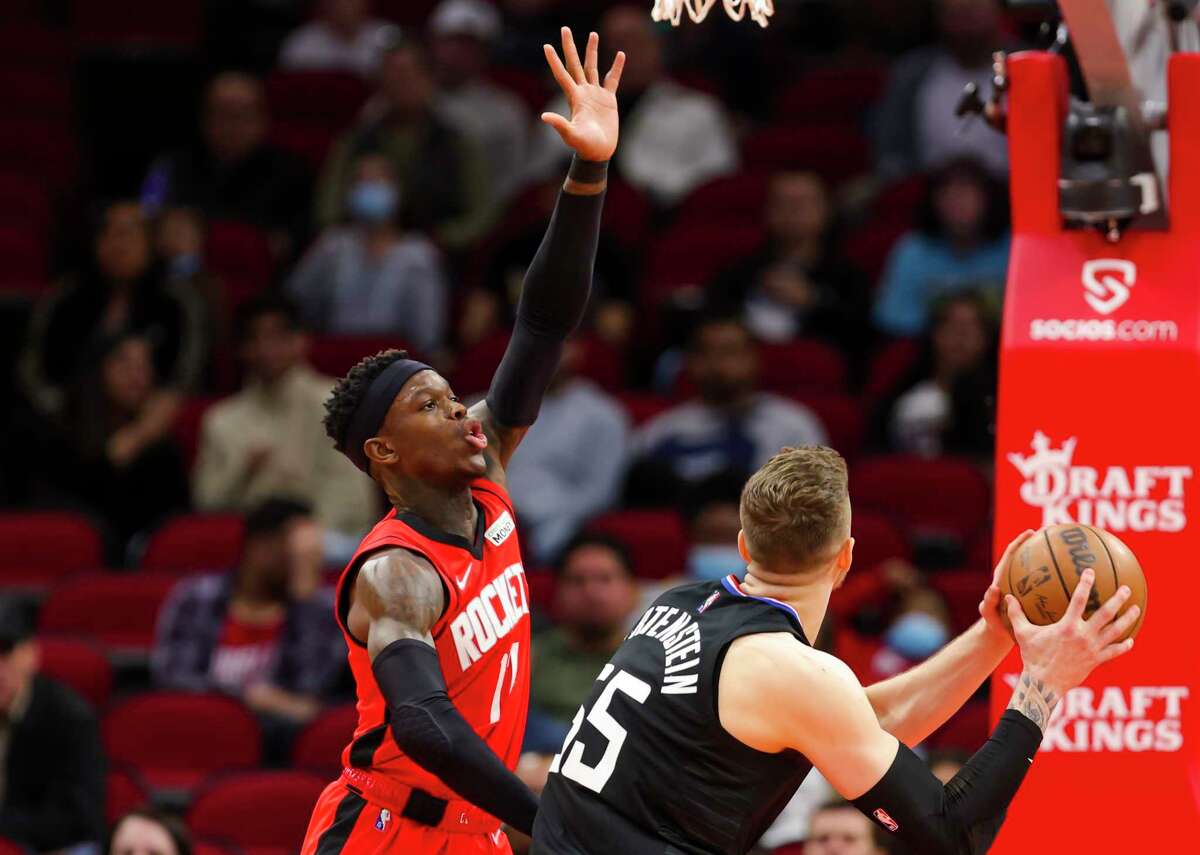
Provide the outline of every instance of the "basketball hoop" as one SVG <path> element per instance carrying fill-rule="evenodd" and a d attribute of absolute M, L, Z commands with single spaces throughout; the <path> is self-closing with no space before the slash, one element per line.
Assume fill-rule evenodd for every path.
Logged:
<path fill-rule="evenodd" d="M 718 0 L 655 0 L 652 17 L 656 21 L 669 21 L 674 27 L 679 25 L 685 9 L 693 22 L 699 23 L 704 20 Z M 741 21 L 749 10 L 750 18 L 761 26 L 765 28 L 774 12 L 774 0 L 722 0 L 725 9 L 730 18 L 736 21 Z"/>

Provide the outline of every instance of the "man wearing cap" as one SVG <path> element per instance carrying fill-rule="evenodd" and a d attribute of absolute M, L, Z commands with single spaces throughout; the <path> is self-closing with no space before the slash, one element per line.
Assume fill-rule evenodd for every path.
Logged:
<path fill-rule="evenodd" d="M 519 186 L 528 138 L 529 116 L 524 103 L 511 92 L 490 82 L 485 76 L 492 48 L 501 33 L 501 18 L 495 7 L 481 0 L 442 0 L 429 21 L 430 49 L 439 90 L 436 108 L 441 116 L 477 143 L 488 161 L 496 200 L 503 203 Z"/>
<path fill-rule="evenodd" d="M 520 754 L 529 700 L 529 598 L 511 501 L 505 487 L 505 466 L 537 414 L 567 338 L 581 320 L 590 288 L 607 172 L 619 136 L 616 92 L 625 58 L 619 53 L 602 84 L 598 68 L 598 36 L 591 34 L 582 63 L 568 28 L 562 30 L 564 61 L 546 44 L 547 62 L 568 99 L 570 118 L 548 113 L 542 117 L 576 153 L 545 237 L 528 269 L 513 335 L 485 400 L 468 410 L 436 371 L 393 349 L 362 360 L 340 381 L 327 403 L 326 430 L 346 456 L 381 485 L 394 508 L 363 540 L 338 583 L 335 614 L 349 647 L 349 660 L 357 685 L 359 720 L 353 740 L 342 754 L 343 773 L 318 799 L 301 855 L 389 851 L 421 853 L 508 853 L 502 822 L 528 835 L 537 811 L 536 799 L 513 772 Z"/>
<path fill-rule="evenodd" d="M 75 844 L 100 840 L 103 829 L 105 763 L 94 714 L 86 702 L 67 687 L 38 674 L 38 647 L 32 636 L 32 623 L 21 604 L 0 600 L 0 836 L 39 852 L 62 849 Z"/>

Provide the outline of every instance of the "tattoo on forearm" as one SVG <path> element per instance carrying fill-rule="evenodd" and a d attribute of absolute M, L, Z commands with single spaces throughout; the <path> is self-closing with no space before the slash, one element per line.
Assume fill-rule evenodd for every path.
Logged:
<path fill-rule="evenodd" d="M 1023 672 L 1008 707 L 1019 711 L 1044 731 L 1052 712 L 1061 698 L 1045 686 L 1042 680 L 1031 678 L 1028 672 Z"/>

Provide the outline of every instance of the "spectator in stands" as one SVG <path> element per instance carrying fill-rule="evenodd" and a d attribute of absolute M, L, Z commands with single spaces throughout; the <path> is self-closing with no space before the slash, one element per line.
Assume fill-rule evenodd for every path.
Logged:
<path fill-rule="evenodd" d="M 560 748 L 571 721 L 598 674 L 621 643 L 639 600 L 630 557 L 622 543 L 602 535 L 582 534 L 566 548 L 558 564 L 553 611 L 558 624 L 535 637 L 532 650 L 530 714 L 525 746 L 529 751 L 554 753 Z"/>
<path fill-rule="evenodd" d="M 707 288 L 708 304 L 743 312 L 748 327 L 760 340 L 778 342 L 805 336 L 823 338 L 855 356 L 870 343 L 867 336 L 869 283 L 864 274 L 850 263 L 838 249 L 832 207 L 824 180 L 814 172 L 781 172 L 771 178 L 764 216 L 768 242 L 759 250 L 723 271 Z"/>
<path fill-rule="evenodd" d="M 310 503 L 326 531 L 326 547 L 332 561 L 378 520 L 378 498 L 373 484 L 329 444 L 320 425 L 324 403 L 334 381 L 315 372 L 306 361 L 308 339 L 300 325 L 296 308 L 289 301 L 266 295 L 243 306 L 237 329 L 247 378 L 242 391 L 214 405 L 205 414 L 201 424 L 198 454 L 193 473 L 193 501 L 201 509 L 246 509 L 271 496 L 288 496 Z"/>
<path fill-rule="evenodd" d="M 804 847 L 804 855 L 886 855 L 887 850 L 880 841 L 878 832 L 872 821 L 851 804 L 840 799 L 829 803 L 816 810 L 810 818 L 809 835 Z"/>
<path fill-rule="evenodd" d="M 84 365 L 83 356 L 99 341 L 123 331 L 137 332 L 152 343 L 155 372 L 166 387 L 183 393 L 196 387 L 206 366 L 209 346 L 205 329 L 205 309 L 192 291 L 167 282 L 162 264 L 156 259 L 148 221 L 138 203 L 123 201 L 105 207 L 97 227 L 90 261 L 80 272 L 69 275 L 36 309 L 21 368 L 26 391 L 43 413 L 61 413 L 68 389 L 80 378 Z"/>
<path fill-rule="evenodd" d="M 682 506 L 688 521 L 688 536 L 689 548 L 686 572 L 692 580 L 716 580 L 732 573 L 741 573 L 747 566 L 737 547 L 737 537 L 741 529 L 740 496 L 745 479 L 740 472 L 724 471 L 705 479 L 691 487 L 687 492 Z"/>
<path fill-rule="evenodd" d="M 111 562 L 118 565 L 125 559 L 128 543 L 135 534 L 146 531 L 169 514 L 188 508 L 189 492 L 184 460 L 170 433 L 178 404 L 174 395 L 156 384 L 150 341 L 136 333 L 120 333 L 100 343 L 86 354 L 86 367 L 72 390 L 63 417 L 50 423 L 31 447 L 44 449 L 36 455 L 42 482 L 41 503 L 76 505 L 103 523 Z"/>
<path fill-rule="evenodd" d="M 758 389 L 759 359 L 754 341 L 741 321 L 734 317 L 716 316 L 703 319 L 694 330 L 685 360 L 685 374 L 697 391 L 697 398 L 673 408 L 651 420 L 634 433 L 634 453 L 643 466 L 636 480 L 647 479 L 646 466 L 655 472 L 648 480 L 665 486 L 666 482 L 689 485 L 727 469 L 744 475 L 763 464 L 783 447 L 826 443 L 826 432 L 818 419 L 807 407 Z"/>
<path fill-rule="evenodd" d="M 277 259 L 287 258 L 301 246 L 306 235 L 311 185 L 307 168 L 297 156 L 267 142 L 269 117 L 264 87 L 257 78 L 238 72 L 223 72 L 215 77 L 207 87 L 202 122 L 202 139 L 191 148 L 158 158 L 149 169 L 142 186 L 142 201 L 154 212 L 166 206 L 183 205 L 199 209 L 209 220 L 230 220 L 249 223 L 266 231 Z"/>
<path fill-rule="evenodd" d="M 105 846 L 100 855 L 192 855 L 192 843 L 187 827 L 178 817 L 159 809 L 146 807 L 132 810 L 120 817 L 112 826 Z"/>
<path fill-rule="evenodd" d="M 282 70 L 329 70 L 350 72 L 365 77 L 373 77 L 378 71 L 384 49 L 396 30 L 393 24 L 370 17 L 370 0 L 319 0 L 313 19 L 290 34 L 281 47 L 278 64 Z"/>
<path fill-rule="evenodd" d="M 982 296 L 968 293 L 948 298 L 935 309 L 932 328 L 924 340 L 922 354 L 894 397 L 885 403 L 878 424 L 887 426 L 889 445 L 893 450 L 928 457 L 949 453 L 989 460 L 992 454 L 997 365 L 998 331 L 993 308 Z"/>
<path fill-rule="evenodd" d="M 910 51 L 893 64 L 888 87 L 873 119 L 876 171 L 882 178 L 893 179 L 936 168 L 953 159 L 968 155 L 978 159 L 995 175 L 1008 174 L 1007 139 L 980 120 L 966 125 L 953 113 L 967 83 L 975 83 L 983 94 L 990 92 L 992 72 L 992 52 L 1002 47 L 999 29 L 1000 5 L 992 0 L 938 0 L 936 5 L 941 44 Z"/>
<path fill-rule="evenodd" d="M 919 212 L 918 229 L 902 237 L 891 252 L 883 274 L 873 312 L 874 325 L 885 334 L 896 336 L 918 336 L 928 328 L 930 308 L 938 298 L 972 289 L 989 293 L 999 302 L 1004 288 L 1009 252 L 1007 193 L 1002 185 L 990 177 L 977 161 L 961 160 L 948 164 L 931 177 Z"/>
<path fill-rule="evenodd" d="M 12 600 L 0 601 L 0 838 L 7 838 L 38 853 L 59 850 L 80 843 L 99 843 L 103 833 L 105 760 L 96 719 L 88 704 L 70 689 L 38 673 L 38 648 L 33 636 L 33 626 L 25 607 Z"/>
<path fill-rule="evenodd" d="M 567 344 L 558 370 L 545 396 L 538 419 L 509 464 L 508 485 L 528 535 L 525 542 L 540 562 L 550 563 L 587 519 L 611 507 L 617 499 L 624 474 L 629 438 L 629 419 L 618 403 L 591 382 L 575 375 L 582 356 L 582 346 L 577 340 Z"/>
<path fill-rule="evenodd" d="M 202 213 L 197 209 L 185 207 L 172 207 L 162 211 L 158 216 L 156 234 L 158 253 L 164 264 L 168 284 L 185 292 L 189 292 L 203 305 L 205 329 L 213 351 L 219 351 L 226 346 L 228 338 L 227 307 L 220 280 L 205 268 L 206 224 Z"/>
<path fill-rule="evenodd" d="M 423 354 L 434 354 L 443 346 L 448 296 L 440 254 L 426 235 L 400 227 L 404 190 L 398 185 L 390 159 L 378 153 L 366 153 L 356 161 L 354 181 L 345 201 L 349 225 L 330 227 L 307 252 L 288 281 L 287 289 L 297 303 L 309 328 L 336 334 L 395 334 Z"/>
<path fill-rule="evenodd" d="M 160 613 L 151 666 L 155 683 L 163 688 L 197 691 L 223 691 L 240 698 L 265 721 L 269 748 L 276 754 L 295 727 L 313 719 L 339 683 L 345 663 L 345 645 L 333 617 L 332 593 L 328 588 L 300 597 L 294 589 L 296 538 L 308 539 L 304 529 L 317 525 L 307 506 L 289 500 L 269 499 L 247 514 L 244 546 L 239 566 L 223 574 L 192 576 L 179 582 Z"/>
<path fill-rule="evenodd" d="M 491 181 L 498 203 L 508 199 L 518 187 L 524 166 L 531 119 L 524 103 L 511 92 L 490 82 L 486 76 L 491 51 L 502 30 L 500 15 L 494 6 L 480 0 L 442 0 L 429 21 L 430 49 L 438 87 L 437 108 L 439 115 L 476 142 L 489 164 Z"/>
<path fill-rule="evenodd" d="M 606 12 L 601 23 L 601 44 L 609 51 L 624 50 L 627 58 L 617 102 L 623 118 L 621 145 L 615 159 L 619 174 L 631 184 L 647 193 L 661 206 L 670 207 L 703 182 L 738 169 L 737 147 L 720 103 L 708 95 L 688 89 L 669 79 L 665 74 L 663 50 L 656 25 L 641 5 L 619 5 Z M 536 134 L 527 174 L 536 180 L 558 172 L 570 153 L 551 127 L 543 125 Z M 548 111 L 559 112 L 564 108 L 560 98 L 548 105 Z"/>
<path fill-rule="evenodd" d="M 493 219 L 493 196 L 486 159 L 474 143 L 436 113 L 434 83 L 428 55 L 419 42 L 399 37 L 389 45 L 380 71 L 378 91 L 366 105 L 360 123 L 338 138 L 327 160 L 318 187 L 316 215 L 320 226 L 332 225 L 342 218 L 346 195 L 353 182 L 354 163 L 363 152 L 380 151 L 390 159 L 404 193 L 404 205 L 410 225 L 431 231 L 440 244 L 456 250 L 467 248 L 488 229 Z"/>

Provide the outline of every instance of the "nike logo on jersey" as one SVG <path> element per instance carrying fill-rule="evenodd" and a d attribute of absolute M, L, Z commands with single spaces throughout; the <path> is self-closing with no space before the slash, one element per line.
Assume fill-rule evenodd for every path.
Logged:
<path fill-rule="evenodd" d="M 471 599 L 449 624 L 461 667 L 464 672 L 521 623 L 521 618 L 529 613 L 523 567 L 520 563 L 510 565 L 498 576 L 483 586 L 478 595 Z"/>
<path fill-rule="evenodd" d="M 457 585 L 460 590 L 466 589 L 465 588 L 473 569 L 473 564 L 469 564 L 466 573 L 460 578 L 455 579 Z"/>

